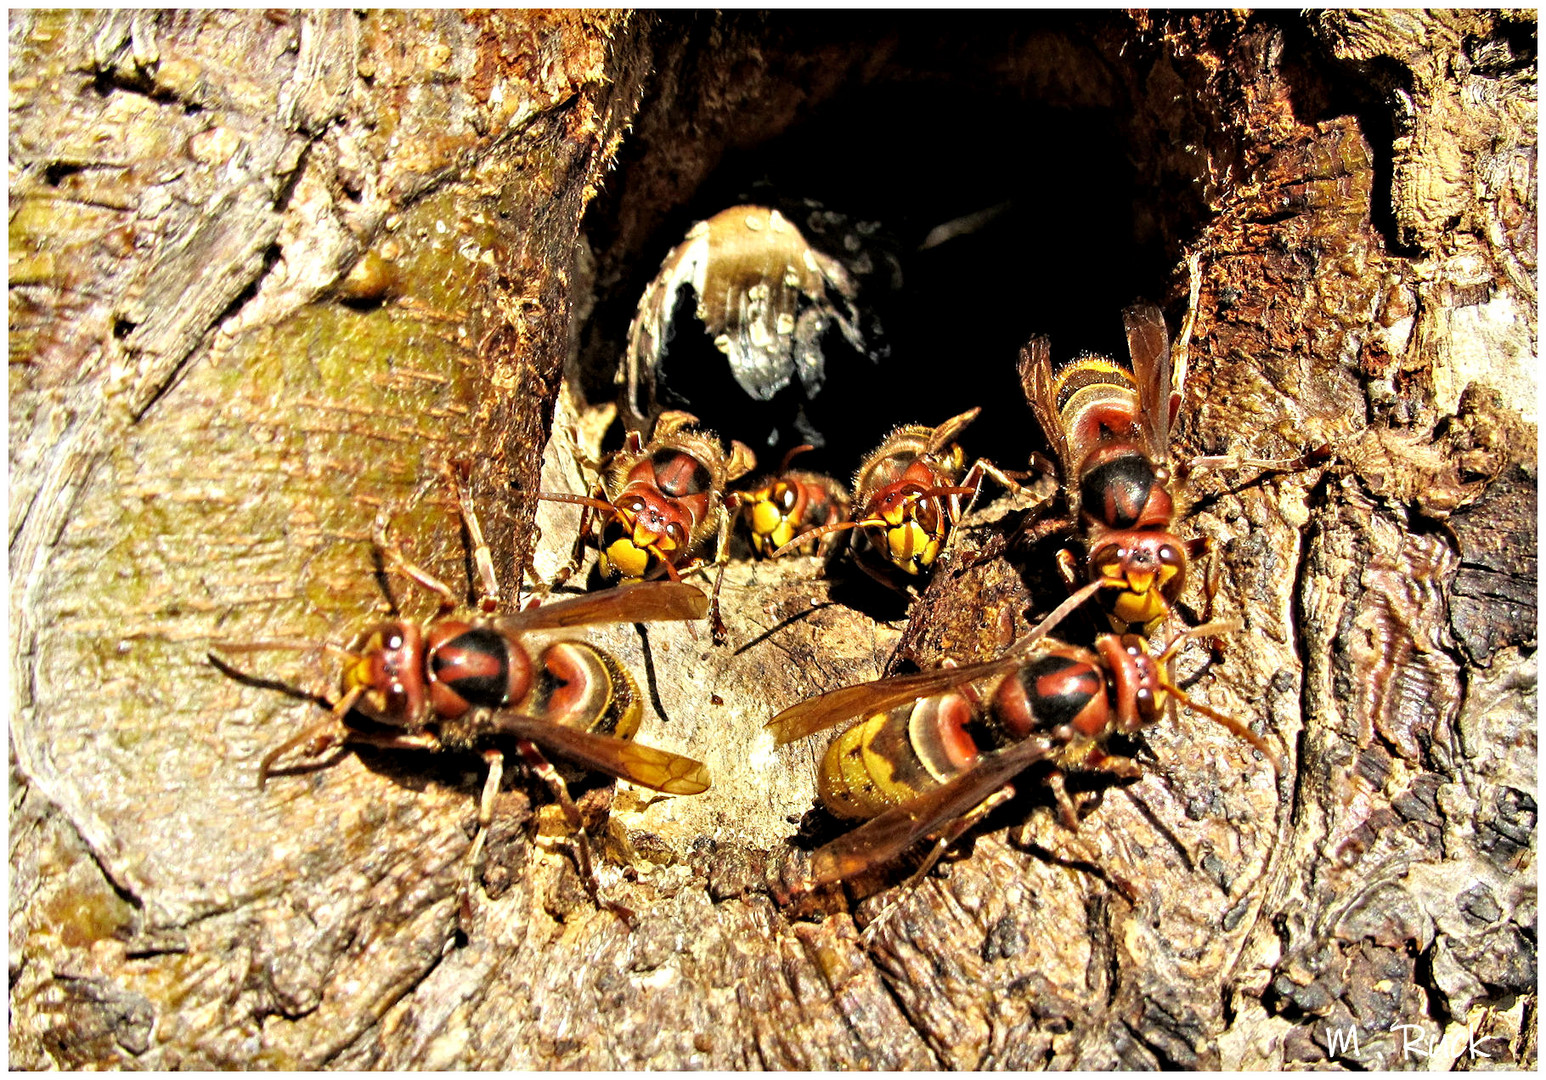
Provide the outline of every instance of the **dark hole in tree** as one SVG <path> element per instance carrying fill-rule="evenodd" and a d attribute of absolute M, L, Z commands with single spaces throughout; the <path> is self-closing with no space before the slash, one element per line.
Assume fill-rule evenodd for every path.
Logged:
<path fill-rule="evenodd" d="M 721 16 L 719 44 L 735 34 L 756 38 L 768 71 L 795 70 L 808 86 L 823 79 L 810 68 L 826 62 L 845 74 L 821 102 L 783 122 L 758 114 L 759 101 L 785 101 L 776 88 L 749 89 L 721 131 L 774 131 L 753 145 L 689 145 L 698 123 L 692 73 L 713 62 L 707 50 L 684 61 L 676 94 L 647 93 L 633 143 L 585 222 L 598 266 L 596 305 L 581 332 L 581 389 L 591 403 L 610 399 L 635 306 L 663 259 L 693 223 L 743 201 L 775 206 L 796 222 L 806 198 L 857 220 L 881 222 L 900 260 L 902 288 L 860 296 L 883 326 L 890 355 L 876 365 L 850 350 L 834 328 L 824 338 L 828 381 L 807 413 L 828 444 L 800 463 L 846 479 L 888 430 L 901 423 L 935 424 L 976 405 L 984 411 L 962 440 L 969 457 L 987 456 L 1006 468 L 1024 468 L 1031 451 L 1045 448 L 1015 374 L 1018 350 L 1032 334 L 1048 334 L 1058 363 L 1088 349 L 1127 359 L 1120 311 L 1138 298 L 1164 302 L 1182 253 L 1177 238 L 1196 234 L 1204 212 L 1196 193 L 1145 183 L 1137 167 L 1169 133 L 1148 132 L 1136 143 L 1128 88 L 1141 85 L 1154 54 L 1130 53 L 1135 72 L 1110 72 L 1110 55 L 1094 45 L 1104 15 L 1085 21 L 1060 13 L 971 13 L 944 20 L 925 13 L 833 23 L 825 16 L 791 12 L 759 16 Z M 723 436 L 750 442 L 764 471 L 802 437 L 741 391 L 686 302 L 679 305 L 665 367 L 679 396 L 661 404 L 687 409 Z M 998 212 L 978 229 L 922 251 L 931 229 L 993 207 Z M 640 218 L 652 224 L 629 251 L 613 245 Z M 706 161 L 701 181 L 683 180 L 686 158 Z M 885 58 L 855 73 L 854 57 L 869 53 Z M 659 193 L 675 189 L 681 197 L 663 206 Z M 777 424 L 774 446 L 760 437 Z"/>

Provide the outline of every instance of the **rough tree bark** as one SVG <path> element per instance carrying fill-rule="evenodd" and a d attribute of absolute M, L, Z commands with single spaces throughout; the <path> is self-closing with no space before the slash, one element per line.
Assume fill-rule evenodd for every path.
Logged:
<path fill-rule="evenodd" d="M 349 751 L 328 768 L 253 782 L 262 753 L 317 715 L 278 684 L 329 693 L 335 673 L 315 654 L 244 655 L 238 681 L 205 658 L 215 642 L 280 637 L 344 643 L 383 599 L 368 541 L 382 507 L 432 571 L 466 582 L 464 541 L 438 473 L 447 458 L 465 458 L 503 582 L 560 559 L 573 515 L 529 496 L 582 480 L 568 429 L 599 431 L 607 413 L 559 389 L 605 350 L 570 338 L 592 298 L 653 272 L 641 250 L 729 153 L 767 139 L 852 85 L 918 71 L 916 20 L 819 38 L 799 18 L 558 13 L 11 13 L 11 1063 L 29 1067 L 1129 1067 L 1424 1066 L 1412 1043 L 1456 1063 L 1533 1064 L 1535 1052 L 1535 23 L 1504 13 L 1014 17 L 954 53 L 965 108 L 977 77 L 1054 108 L 1103 108 L 1118 117 L 1140 183 L 1167 193 L 1134 226 L 1171 256 L 1171 311 L 1187 309 L 1185 255 L 1201 268 L 1179 452 L 1278 455 L 1331 441 L 1331 467 L 1253 482 L 1198 480 L 1183 535 L 1213 537 L 1221 553 L 1216 613 L 1245 620 L 1220 661 L 1184 654 L 1191 692 L 1264 731 L 1291 763 L 1282 777 L 1212 724 L 1184 712 L 1145 740 L 1146 777 L 1110 788 L 1076 834 L 1058 826 L 1035 791 L 996 814 L 866 942 L 857 933 L 896 893 L 901 871 L 786 903 L 805 855 L 790 839 L 813 800 L 815 749 L 775 751 L 760 725 L 800 697 L 879 675 L 903 630 L 833 600 L 806 560 L 733 568 L 726 587 L 729 648 L 684 625 L 597 632 L 651 687 L 643 740 L 706 760 L 716 787 L 689 800 L 618 789 L 601 834 L 603 887 L 641 914 L 634 929 L 590 904 L 542 787 L 507 779 L 468 936 L 458 936 L 455 887 L 474 829 L 479 761 Z M 1057 586 L 1020 554 L 942 573 L 922 600 L 908 645 L 918 663 L 989 654 L 1057 601 Z M 582 252 L 582 215 L 621 156 L 632 172 L 592 260 Z"/>

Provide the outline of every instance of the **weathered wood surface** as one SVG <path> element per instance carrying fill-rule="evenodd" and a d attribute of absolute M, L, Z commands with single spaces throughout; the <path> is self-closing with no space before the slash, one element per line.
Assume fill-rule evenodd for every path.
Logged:
<path fill-rule="evenodd" d="M 808 50 L 795 19 L 556 14 L 11 13 L 12 1064 L 33 1067 L 1102 1067 L 1428 1064 L 1402 1052 L 1405 1023 L 1462 1065 L 1469 1031 L 1497 1064 L 1535 1060 L 1535 24 L 1493 13 L 1051 18 L 995 39 L 996 74 L 1055 105 L 1106 106 L 1121 116 L 1140 178 L 1176 195 L 1146 225 L 1202 269 L 1179 442 L 1184 453 L 1284 454 L 1331 440 L 1332 467 L 1254 482 L 1204 477 L 1182 534 L 1212 536 L 1221 551 L 1217 613 L 1246 621 L 1219 662 L 1183 655 L 1192 693 L 1263 730 L 1291 763 L 1282 777 L 1212 724 L 1186 713 L 1147 738 L 1145 778 L 1111 788 L 1076 835 L 1056 824 L 1036 791 L 1008 805 L 864 943 L 857 932 L 895 894 L 900 872 L 785 904 L 803 857 L 789 841 L 812 804 L 816 747 L 775 751 L 760 725 L 801 696 L 877 676 L 902 632 L 839 601 L 806 561 L 733 567 L 725 589 L 729 648 L 686 626 L 598 632 L 653 688 L 641 739 L 706 760 L 716 787 L 690 800 L 619 789 L 602 842 L 603 886 L 642 916 L 634 930 L 589 903 L 544 790 L 507 780 L 468 939 L 458 939 L 454 893 L 481 782 L 477 761 L 348 751 L 329 768 L 253 783 L 261 754 L 316 716 L 313 703 L 226 677 L 205 659 L 214 642 L 281 636 L 344 642 L 381 600 L 368 537 L 383 506 L 426 566 L 464 583 L 463 539 L 436 470 L 451 455 L 474 459 L 474 490 L 505 583 L 526 558 L 536 486 L 579 485 L 565 404 L 544 457 L 573 310 L 623 272 L 610 248 L 576 266 L 582 212 L 619 153 L 696 133 L 617 213 L 618 251 L 629 251 L 736 146 L 756 141 L 894 55 L 855 38 Z M 912 644 L 920 662 L 986 654 L 1058 599 L 1051 575 L 1001 558 L 935 582 Z M 244 655 L 242 669 L 320 694 L 334 676 L 314 655 Z M 561 558 L 572 508 L 543 507 L 537 569 Z"/>

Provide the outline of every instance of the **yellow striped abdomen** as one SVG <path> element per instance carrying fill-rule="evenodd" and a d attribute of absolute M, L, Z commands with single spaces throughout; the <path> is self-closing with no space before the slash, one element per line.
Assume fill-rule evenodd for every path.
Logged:
<path fill-rule="evenodd" d="M 823 806 L 838 817 L 868 820 L 944 783 L 975 762 L 979 750 L 966 728 L 975 720 L 975 713 L 962 694 L 947 693 L 872 715 L 840 734 L 828 747 L 818 772 L 818 796 Z"/>

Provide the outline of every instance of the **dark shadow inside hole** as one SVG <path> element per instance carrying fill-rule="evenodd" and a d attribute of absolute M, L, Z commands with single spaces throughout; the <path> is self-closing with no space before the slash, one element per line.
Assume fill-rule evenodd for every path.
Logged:
<path fill-rule="evenodd" d="M 626 349 L 628 323 L 645 286 L 690 224 L 744 201 L 772 205 L 796 221 L 807 198 L 857 221 L 877 221 L 902 270 L 899 290 L 871 286 L 860 301 L 883 325 L 889 354 L 877 363 L 850 348 L 834 327 L 825 335 L 826 382 L 799 416 L 801 394 L 793 384 L 770 402 L 755 402 L 742 389 L 694 316 L 691 292 L 681 294 L 662 371 L 661 407 L 686 409 L 722 436 L 751 444 L 764 472 L 815 429 L 826 443 L 798 465 L 847 479 L 890 429 L 905 422 L 935 425 L 974 406 L 984 411 L 962 440 L 969 459 L 984 455 L 1006 468 L 1023 469 L 1032 450 L 1044 449 L 1015 372 L 1018 350 L 1031 334 L 1048 334 L 1059 362 L 1087 349 L 1127 358 L 1119 311 L 1140 297 L 1160 301 L 1180 253 L 1162 242 L 1152 222 L 1189 216 L 1187 197 L 1138 184 L 1132 162 L 1151 151 L 1129 145 L 1127 106 L 1120 101 L 1076 108 L 1037 100 L 1026 79 L 994 75 L 987 52 L 1006 45 L 963 34 L 925 51 L 918 39 L 897 48 L 881 77 L 839 92 L 780 134 L 756 146 L 729 150 L 683 206 L 660 210 L 663 224 L 644 249 L 627 254 L 583 333 L 608 345 L 590 352 L 603 366 L 618 362 Z M 623 163 L 613 197 L 599 201 L 586 228 L 599 244 L 619 231 L 604 215 L 624 213 L 630 184 L 671 169 L 670 147 L 652 147 Z M 989 210 L 985 224 L 925 249 L 921 246 L 937 226 Z M 585 372 L 584 392 L 593 401 L 611 398 L 613 368 Z M 898 54 L 908 54 L 914 67 L 899 72 Z M 973 89 L 951 89 L 952 72 Z"/>
<path fill-rule="evenodd" d="M 1294 90 L 1292 101 L 1296 118 L 1307 124 L 1318 124 L 1349 114 L 1356 116 L 1360 130 L 1369 147 L 1373 173 L 1370 200 L 1371 220 L 1391 253 L 1409 257 L 1419 256 L 1421 250 L 1402 242 L 1394 211 L 1394 141 L 1396 137 L 1396 90 L 1410 93 L 1410 75 L 1392 59 L 1378 57 L 1360 64 L 1338 62 L 1303 25 L 1293 20 L 1285 20 L 1282 27 L 1287 45 L 1283 67 L 1284 77 Z"/>

